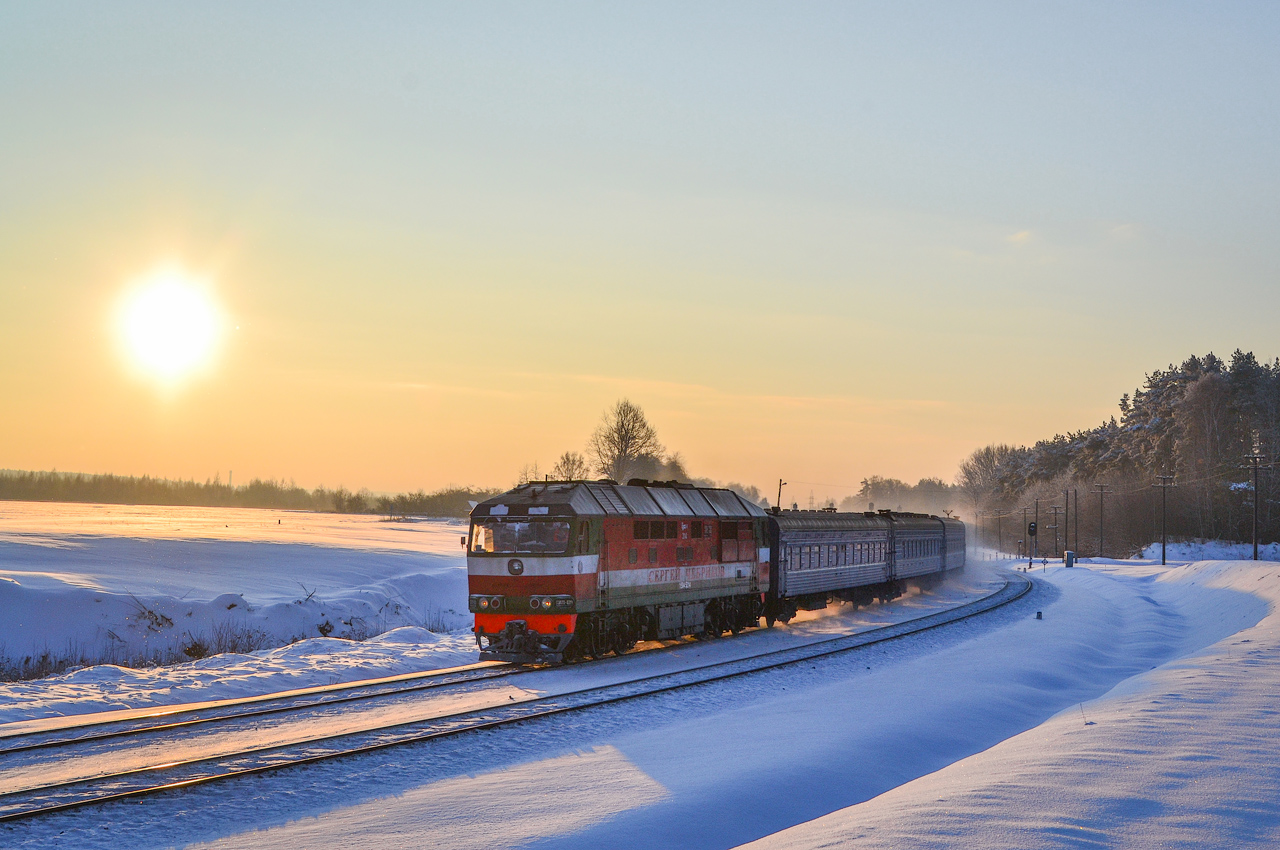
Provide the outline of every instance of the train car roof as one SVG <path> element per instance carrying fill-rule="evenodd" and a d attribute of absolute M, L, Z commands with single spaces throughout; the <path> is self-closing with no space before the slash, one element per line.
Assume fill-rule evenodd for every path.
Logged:
<path fill-rule="evenodd" d="M 959 520 L 925 514 L 889 511 L 847 513 L 828 510 L 784 510 L 770 514 L 782 531 L 864 530 L 885 529 L 890 523 L 890 516 L 896 528 L 938 528 L 937 523 L 959 523 Z"/>
<path fill-rule="evenodd" d="M 479 503 L 471 513 L 472 518 L 514 516 L 545 516 L 714 517 L 725 519 L 746 519 L 766 516 L 765 510 L 728 489 L 698 487 L 672 482 L 649 482 L 634 479 L 626 485 L 606 480 L 590 482 L 531 482 Z"/>

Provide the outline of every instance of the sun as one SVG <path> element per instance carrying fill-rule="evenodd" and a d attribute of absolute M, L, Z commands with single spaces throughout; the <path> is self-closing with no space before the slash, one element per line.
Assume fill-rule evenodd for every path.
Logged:
<path fill-rule="evenodd" d="M 178 269 L 164 269 L 139 280 L 125 296 L 119 315 L 118 329 L 126 352 L 133 365 L 146 375 L 166 385 L 172 385 L 209 365 L 216 349 L 223 323 L 221 313 L 213 299 L 208 283 Z"/>

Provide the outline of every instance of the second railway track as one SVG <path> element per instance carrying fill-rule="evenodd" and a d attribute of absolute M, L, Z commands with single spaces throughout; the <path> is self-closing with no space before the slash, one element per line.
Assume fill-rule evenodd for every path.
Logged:
<path fill-rule="evenodd" d="M 357 695 L 351 687 L 332 699 L 300 705 L 270 705 L 256 710 L 213 716 L 176 718 L 141 729 L 99 729 L 92 733 L 55 740 L 27 740 L 0 753 L 0 821 L 13 821 L 92 804 L 118 800 L 361 753 L 478 730 L 494 728 L 734 678 L 870 646 L 954 623 L 1001 607 L 1025 595 L 1033 585 L 1022 574 L 1011 574 L 1001 589 L 976 601 L 899 623 L 737 659 L 705 663 L 698 666 L 516 700 L 509 693 L 505 702 L 473 707 L 419 719 L 397 720 L 365 729 L 350 729 L 285 743 L 262 742 L 215 755 L 170 759 L 141 767 L 103 771 L 93 775 L 41 779 L 38 765 L 17 773 L 31 777 L 23 787 L 5 791 L 4 785 L 13 786 L 14 760 L 34 756 L 33 749 L 81 748 L 143 731 L 157 738 L 182 735 L 194 725 L 241 724 L 239 734 L 247 723 L 262 723 L 264 716 L 290 712 L 334 712 L 355 700 L 389 696 L 409 699 L 425 689 L 509 676 L 516 668 L 478 668 L 462 679 L 422 681 L 389 693 Z"/>

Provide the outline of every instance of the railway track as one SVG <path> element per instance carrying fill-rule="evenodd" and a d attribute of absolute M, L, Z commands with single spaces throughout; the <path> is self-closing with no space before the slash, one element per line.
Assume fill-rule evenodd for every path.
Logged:
<path fill-rule="evenodd" d="M 675 671 L 647 675 L 608 684 L 597 684 L 545 696 L 509 697 L 506 701 L 434 716 L 281 744 L 263 743 L 229 752 L 64 779 L 30 780 L 24 788 L 0 793 L 0 822 L 24 819 L 83 806 L 130 798 L 345 756 L 367 753 L 395 746 L 510 725 L 748 675 L 850 651 L 942 627 L 1003 607 L 1027 593 L 1033 585 L 1027 577 L 1015 573 L 995 592 L 973 602 L 892 625 L 732 660 L 711 662 Z M 0 751 L 0 781 L 13 772 L 11 761 L 42 757 L 48 750 L 90 748 L 108 743 L 110 739 L 142 734 L 158 738 L 183 735 L 195 725 L 229 723 L 236 734 L 251 732 L 282 712 L 332 713 L 357 700 L 379 699 L 400 702 L 415 698 L 422 690 L 510 676 L 523 668 L 470 669 L 468 678 L 412 682 L 397 690 L 360 696 L 352 692 L 369 686 L 340 690 L 325 701 L 291 705 L 275 703 L 219 715 L 183 716 L 128 729 L 111 727 L 55 739 L 30 739 Z"/>

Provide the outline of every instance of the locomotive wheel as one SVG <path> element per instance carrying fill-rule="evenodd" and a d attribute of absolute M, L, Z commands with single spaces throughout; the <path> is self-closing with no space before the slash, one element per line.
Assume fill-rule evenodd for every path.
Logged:
<path fill-rule="evenodd" d="M 606 650 L 603 644 L 602 636 L 597 633 L 593 630 L 592 634 L 584 647 L 584 655 L 590 660 L 598 660 L 604 657 Z"/>
<path fill-rule="evenodd" d="M 746 617 L 744 612 L 737 608 L 735 608 L 729 612 L 729 631 L 735 636 L 739 634 L 746 625 Z"/>
<path fill-rule="evenodd" d="M 605 653 L 607 648 L 604 643 L 601 628 L 602 622 L 593 618 L 585 624 L 585 628 L 580 629 L 575 641 L 581 641 L 579 652 L 583 658 L 591 660 L 599 660 Z"/>
<path fill-rule="evenodd" d="M 702 633 L 697 636 L 701 639 L 716 639 L 722 634 L 720 608 L 715 602 L 707 604 L 704 614 L 704 624 Z"/>
<path fill-rule="evenodd" d="M 632 636 L 632 630 L 627 623 L 621 623 L 611 633 L 611 647 L 615 656 L 620 656 L 624 654 L 634 647 L 636 643 L 636 639 Z"/>

